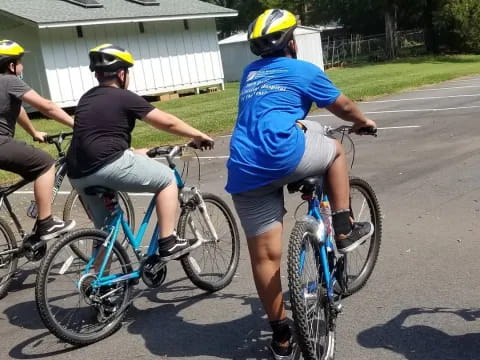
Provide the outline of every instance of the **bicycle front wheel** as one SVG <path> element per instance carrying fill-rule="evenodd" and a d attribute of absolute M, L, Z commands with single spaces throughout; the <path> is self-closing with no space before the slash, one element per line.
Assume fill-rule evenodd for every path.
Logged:
<path fill-rule="evenodd" d="M 382 230 L 382 216 L 378 200 L 375 193 L 369 184 L 365 180 L 355 177 L 350 177 L 350 206 L 351 216 L 355 221 L 360 222 L 370 221 L 374 227 L 374 232 L 369 239 L 359 247 L 345 255 L 345 270 L 344 278 L 348 284 L 342 292 L 344 296 L 350 295 L 358 291 L 363 288 L 370 277 L 376 264 L 380 249 Z"/>
<path fill-rule="evenodd" d="M 72 220 L 72 219 L 76 221 L 76 228 L 94 228 L 94 225 L 81 202 L 78 194 L 76 190 L 72 189 L 65 203 L 63 214 L 63 221 Z M 122 192 L 118 192 L 118 198 L 119 204 L 124 213 L 124 218 L 128 223 L 133 233 L 135 232 L 135 224 L 134 207 L 128 193 Z M 92 250 L 85 247 L 88 244 L 78 243 L 76 244 L 72 244 L 72 249 L 76 255 L 86 261 L 88 261 Z M 128 245 L 128 239 L 123 232 L 123 229 L 120 229 L 117 239 L 124 248 Z"/>
<path fill-rule="evenodd" d="M 93 343 L 107 337 L 120 328 L 121 322 L 125 315 L 130 302 L 131 284 L 127 281 L 121 281 L 101 287 L 95 287 L 94 283 L 97 278 L 97 272 L 104 257 L 101 252 L 108 235 L 103 231 L 92 229 L 85 229 L 72 232 L 55 243 L 41 263 L 36 280 L 35 295 L 37 307 L 41 318 L 45 326 L 58 338 L 73 345 L 85 345 Z M 124 248 L 116 242 L 111 253 L 106 271 L 109 275 L 118 274 L 127 274 L 131 272 L 131 268 L 129 259 Z M 90 245 L 90 249 L 99 249 L 94 252 L 96 259 L 87 273 L 86 269 L 87 263 L 72 250 L 80 242 Z"/>
<path fill-rule="evenodd" d="M 290 236 L 288 252 L 288 275 L 291 305 L 292 313 L 296 329 L 298 342 L 305 360 L 330 360 L 334 359 L 335 341 L 335 328 L 331 318 L 330 307 L 325 288 L 325 283 L 317 244 L 307 231 L 307 223 L 299 220 L 295 225 Z"/>
<path fill-rule="evenodd" d="M 0 299 L 6 296 L 9 286 L 17 268 L 18 259 L 15 253 L 9 251 L 17 249 L 17 245 L 15 237 L 10 227 L 4 219 L 0 218 Z"/>
<path fill-rule="evenodd" d="M 208 216 L 217 234 L 217 240 L 210 231 L 204 214 L 200 211 L 199 207 L 191 208 L 185 207 L 180 217 L 177 230 L 179 237 L 187 239 L 194 238 L 196 230 L 202 238 L 202 245 L 181 260 L 184 271 L 192 282 L 201 289 L 210 292 L 214 292 L 224 288 L 231 282 L 238 266 L 240 249 L 240 243 L 238 229 L 233 215 L 227 205 L 220 197 L 207 193 L 201 195 L 205 203 Z"/>

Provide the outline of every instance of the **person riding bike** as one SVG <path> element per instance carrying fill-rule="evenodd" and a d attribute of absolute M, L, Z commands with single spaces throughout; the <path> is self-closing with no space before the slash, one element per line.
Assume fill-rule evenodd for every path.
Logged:
<path fill-rule="evenodd" d="M 32 89 L 21 79 L 24 69 L 22 58 L 25 52 L 22 46 L 12 40 L 0 40 L 0 169 L 15 173 L 34 183 L 34 196 L 36 201 L 38 213 L 35 229 L 36 237 L 31 237 L 32 245 L 54 238 L 63 233 L 72 229 L 75 225 L 75 220 L 64 221 L 52 216 L 52 191 L 55 176 L 54 159 L 46 152 L 20 141 L 14 140 L 16 122 L 36 141 L 43 142 L 46 133 L 37 131 L 30 120 L 22 105 L 22 101 L 37 109 L 46 116 L 54 119 L 60 123 L 73 127 L 74 120 L 57 105 L 39 95 L 36 91 Z"/>
<path fill-rule="evenodd" d="M 101 198 L 85 194 L 85 188 L 92 186 L 103 186 L 117 191 L 132 192 L 149 192 L 157 194 L 156 209 L 159 225 L 159 254 L 162 261 L 176 259 L 186 254 L 201 244 L 201 240 L 187 240 L 178 238 L 174 231 L 178 202 L 178 191 L 173 171 L 167 166 L 146 156 L 148 149 L 131 149 L 132 132 L 137 119 L 142 119 L 153 127 L 173 134 L 191 138 L 194 144 L 201 149 L 213 147 L 213 139 L 174 116 L 156 108 L 140 96 L 128 90 L 130 75 L 129 70 L 134 64 L 134 58 L 129 52 L 118 46 L 110 44 L 102 44 L 89 51 L 90 70 L 94 72 L 99 84 L 84 94 L 79 101 L 75 114 L 75 122 L 71 144 L 67 154 L 67 173 L 72 184 L 78 192 L 83 203 L 97 228 L 101 228 L 109 214 Z"/>
<path fill-rule="evenodd" d="M 294 31 L 297 25 L 296 17 L 288 11 L 279 9 L 268 9 L 249 25 L 248 36 L 251 51 L 262 58 L 248 65 L 245 69 L 241 80 L 237 121 L 230 141 L 230 155 L 227 163 L 228 175 L 226 190 L 230 193 L 247 238 L 254 279 L 258 293 L 269 319 L 274 334 L 270 347 L 275 359 L 291 359 L 294 352 L 294 343 L 284 305 L 280 277 L 280 265 L 282 249 L 283 218 L 285 214 L 283 190 L 284 185 L 311 176 L 325 175 L 329 197 L 333 212 L 333 224 L 337 249 L 342 253 L 350 252 L 367 240 L 374 230 L 371 223 L 351 223 L 349 206 L 349 182 L 346 156 L 340 143 L 326 135 L 323 126 L 317 122 L 304 120 L 313 103 L 328 110 L 340 118 L 354 123 L 353 130 L 361 135 L 363 129 L 376 127 L 375 122 L 366 118 L 354 103 L 334 86 L 323 71 L 313 64 L 296 59 L 298 50 L 294 37 Z"/>

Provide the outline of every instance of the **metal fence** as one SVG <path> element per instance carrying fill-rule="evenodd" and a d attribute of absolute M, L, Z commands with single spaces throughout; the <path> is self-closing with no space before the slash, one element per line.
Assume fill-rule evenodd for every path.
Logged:
<path fill-rule="evenodd" d="M 368 62 L 382 61 L 386 60 L 386 55 L 385 51 L 386 45 L 385 34 L 379 34 L 370 36 L 352 35 L 348 37 L 332 37 L 328 36 L 322 39 L 323 52 L 325 68 Z M 424 47 L 424 35 L 423 31 L 403 31 L 395 34 L 397 45 L 398 56 L 417 55 Z"/>

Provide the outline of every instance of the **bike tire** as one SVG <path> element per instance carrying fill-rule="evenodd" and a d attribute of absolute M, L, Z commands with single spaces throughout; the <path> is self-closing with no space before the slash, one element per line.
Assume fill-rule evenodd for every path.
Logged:
<path fill-rule="evenodd" d="M 16 271 L 18 263 L 18 259 L 16 254 L 12 254 L 4 256 L 0 256 L 0 300 L 7 295 L 9 286 Z M 6 221 L 2 218 L 0 218 L 0 252 L 3 251 L 15 249 L 17 248 L 17 243 L 14 234 L 12 230 Z M 2 276 L 3 269 L 8 267 L 7 271 L 5 271 L 5 275 Z"/>
<path fill-rule="evenodd" d="M 335 344 L 335 330 L 328 300 L 321 268 L 318 247 L 315 240 L 310 238 L 308 230 L 308 223 L 303 221 L 297 221 L 290 235 L 288 251 L 288 278 L 292 316 L 294 321 L 298 344 L 305 360 L 334 360 Z M 309 259 L 312 264 L 310 274 L 307 267 Z M 318 323 L 313 324 L 314 320 Z"/>
<path fill-rule="evenodd" d="M 219 197 L 213 194 L 205 193 L 201 195 L 206 205 L 209 214 L 216 231 L 219 238 L 218 242 L 213 241 L 205 242 L 198 248 L 193 250 L 189 255 L 182 258 L 181 261 L 182 266 L 188 278 L 199 288 L 208 292 L 214 292 L 224 288 L 231 282 L 238 267 L 240 252 L 240 241 L 238 229 L 234 216 L 226 203 Z M 207 239 L 210 233 L 206 227 L 205 223 L 201 221 L 200 212 L 197 207 L 191 208 L 187 206 L 183 210 L 178 222 L 177 231 L 180 238 L 192 238 L 193 234 L 188 233 L 189 225 L 189 219 L 192 218 L 196 227 L 202 231 L 203 236 Z M 207 260 L 211 260 L 216 261 L 217 255 L 221 257 L 221 260 L 225 266 L 225 271 L 220 271 L 220 264 L 216 263 L 212 271 L 208 268 Z M 213 223 L 217 219 L 223 220 L 223 224 Z M 199 260 L 200 256 L 203 261 Z M 203 267 L 200 267 L 200 262 Z"/>
<path fill-rule="evenodd" d="M 371 221 L 374 227 L 374 232 L 370 238 L 363 244 L 356 249 L 344 255 L 346 262 L 346 272 L 347 286 L 341 292 L 343 296 L 348 296 L 357 292 L 363 288 L 372 274 L 377 261 L 381 245 L 382 229 L 382 215 L 379 203 L 375 193 L 371 186 L 363 179 L 356 177 L 350 177 L 350 207 L 351 217 L 356 221 Z M 359 199 L 363 197 L 361 206 L 355 206 L 354 194 L 358 194 Z M 365 214 L 366 218 L 363 218 L 363 214 L 360 214 L 358 209 L 360 207 Z M 355 266 L 356 270 L 352 264 L 354 262 L 360 266 Z M 368 212 L 365 211 L 365 204 L 368 208 Z M 365 252 L 366 256 L 362 256 Z"/>
<path fill-rule="evenodd" d="M 63 220 L 65 221 L 74 219 L 77 223 L 76 228 L 85 228 L 89 227 L 94 228 L 93 222 L 89 218 L 83 206 L 80 201 L 77 191 L 72 189 L 66 200 L 63 212 Z M 135 233 L 135 218 L 134 207 L 128 193 L 124 192 L 118 192 L 119 203 L 124 213 L 124 217 L 129 225 L 132 233 Z M 89 257 L 87 253 L 78 247 L 74 246 L 72 250 L 76 255 L 82 258 L 86 261 L 88 261 Z M 118 240 L 123 247 L 128 246 L 128 239 L 125 234 L 122 237 L 119 233 Z M 82 218 L 78 215 L 74 216 L 73 214 L 79 211 L 83 214 Z"/>
<path fill-rule="evenodd" d="M 103 244 L 109 235 L 105 232 L 94 229 L 82 229 L 70 233 L 56 242 L 48 251 L 39 268 L 35 288 L 35 296 L 37 308 L 40 316 L 47 329 L 58 338 L 73 345 L 82 346 L 97 342 L 109 336 L 119 329 L 129 307 L 132 284 L 127 281 L 121 282 L 124 289 L 121 305 L 113 314 L 111 319 L 99 331 L 92 334 L 83 335 L 78 332 L 64 329 L 54 316 L 57 314 L 63 315 L 59 307 L 55 307 L 55 315 L 53 314 L 52 308 L 49 304 L 49 287 L 54 286 L 57 276 L 51 270 L 60 264 L 64 264 L 70 260 L 56 264 L 55 261 L 63 248 L 67 253 L 72 253 L 71 242 L 80 240 L 87 241 L 95 241 L 96 244 Z M 121 270 L 126 274 L 132 271 L 129 258 L 124 248 L 116 241 L 112 251 L 112 258 L 119 262 Z M 73 296 L 77 295 L 80 299 L 74 299 L 74 303 L 80 306 L 83 301 L 87 307 L 80 312 L 78 307 L 73 314 L 82 313 L 90 315 L 93 306 L 87 304 L 75 282 L 70 280 L 72 282 L 71 289 L 66 289 L 69 295 Z M 82 326 L 94 317 L 87 317 L 85 316 L 76 322 Z M 57 291 L 53 291 L 52 301 L 57 300 L 65 299 L 67 296 L 59 296 Z M 80 263 L 78 268 L 80 273 L 85 264 L 79 256 Z M 77 264 L 73 260 L 68 266 L 66 271 L 69 271 L 72 264 Z M 67 325 L 75 322 L 71 316 Z M 62 266 L 59 271 L 62 276 Z"/>

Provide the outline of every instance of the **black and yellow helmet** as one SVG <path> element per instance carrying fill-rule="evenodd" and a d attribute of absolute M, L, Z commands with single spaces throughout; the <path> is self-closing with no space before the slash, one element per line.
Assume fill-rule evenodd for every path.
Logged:
<path fill-rule="evenodd" d="M 134 65 L 134 61 L 133 57 L 129 52 L 122 48 L 111 44 L 103 44 L 94 48 L 89 51 L 90 65 L 89 67 L 92 72 L 104 72 L 102 73 L 116 72 L 121 69 L 132 67 Z"/>
<path fill-rule="evenodd" d="M 248 32 L 248 38 L 251 50 L 255 55 L 260 56 L 266 55 L 284 49 L 287 45 L 289 40 L 291 40 L 293 32 L 297 25 L 297 19 L 292 13 L 286 10 L 278 9 L 268 9 L 258 17 L 249 25 Z"/>
<path fill-rule="evenodd" d="M 9 40 L 0 40 L 0 65 L 5 63 L 9 61 L 12 61 L 22 57 L 22 56 L 25 52 L 24 48 L 17 43 L 13 41 Z"/>

